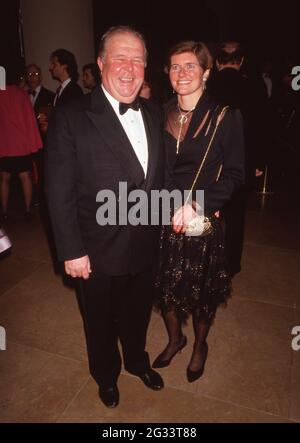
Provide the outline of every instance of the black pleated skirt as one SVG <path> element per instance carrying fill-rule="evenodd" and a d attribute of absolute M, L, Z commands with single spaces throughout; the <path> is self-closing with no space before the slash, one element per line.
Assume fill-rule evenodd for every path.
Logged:
<path fill-rule="evenodd" d="M 183 234 L 177 234 L 173 232 L 172 226 L 164 226 L 161 232 L 159 266 L 156 281 L 156 291 L 155 308 L 162 312 L 174 309 L 181 321 L 185 322 L 189 315 L 195 311 L 208 322 L 214 318 L 218 305 L 226 302 L 231 293 L 231 279 L 227 269 L 224 242 L 224 234 L 219 219 L 214 218 L 212 222 L 213 228 L 212 233 L 204 237 L 190 236 Z"/>

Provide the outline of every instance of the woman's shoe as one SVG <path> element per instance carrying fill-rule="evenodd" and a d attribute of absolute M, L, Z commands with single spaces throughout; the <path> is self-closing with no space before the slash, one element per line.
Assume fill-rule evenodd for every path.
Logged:
<path fill-rule="evenodd" d="M 181 342 L 179 347 L 177 348 L 175 353 L 168 359 L 166 360 L 161 358 L 164 352 L 163 352 L 156 358 L 152 365 L 153 368 L 163 368 L 168 366 L 171 362 L 174 357 L 178 352 L 180 353 L 182 349 L 186 346 L 187 342 L 187 338 L 186 336 L 182 336 L 182 342 Z"/>
<path fill-rule="evenodd" d="M 186 373 L 187 379 L 190 384 L 200 378 L 203 374 L 206 361 L 208 353 L 208 346 L 206 342 L 206 347 L 205 347 L 203 363 L 201 367 L 197 371 L 193 371 L 188 368 L 187 367 Z"/>

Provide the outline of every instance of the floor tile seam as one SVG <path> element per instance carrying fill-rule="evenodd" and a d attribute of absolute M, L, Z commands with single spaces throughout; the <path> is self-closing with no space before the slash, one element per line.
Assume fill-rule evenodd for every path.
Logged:
<path fill-rule="evenodd" d="M 278 307 L 280 307 L 295 310 L 300 310 L 300 304 L 299 307 L 298 307 L 294 305 L 286 305 L 278 303 L 267 301 L 266 301 L 259 299 L 253 299 L 246 296 L 247 297 L 243 297 L 238 295 L 233 295 L 232 298 L 240 300 L 243 300 L 255 303 L 259 303 L 271 305 Z M 229 305 L 230 303 L 230 299 L 228 303 Z"/>
<path fill-rule="evenodd" d="M 35 270 L 31 271 L 31 272 L 16 283 L 11 286 L 6 290 L 4 292 L 0 294 L 0 303 L 1 301 L 1 297 L 7 293 L 8 292 L 14 289 L 20 285 L 26 280 L 32 276 L 32 274 L 34 274 L 44 263 L 39 263 L 39 265 Z"/>
<path fill-rule="evenodd" d="M 173 385 L 165 384 L 165 387 L 169 389 L 184 393 L 189 394 L 195 397 L 196 398 L 200 396 L 206 398 L 217 401 L 222 403 L 229 404 L 233 406 L 252 411 L 257 412 L 264 413 L 271 416 L 276 418 L 276 417 L 284 419 L 290 420 L 290 418 L 278 415 L 279 414 L 273 414 L 269 412 L 259 409 L 249 407 L 233 402 L 219 398 L 220 397 L 211 396 L 207 394 L 199 394 L 198 392 L 194 392 L 187 390 L 183 388 L 174 387 Z M 134 375 L 123 373 L 123 375 L 131 377 L 135 377 Z"/>
<path fill-rule="evenodd" d="M 76 399 L 82 391 L 87 385 L 91 378 L 91 376 L 88 376 L 86 380 L 83 382 L 81 386 L 74 395 L 64 410 L 57 418 L 54 423 L 58 423 L 67 411 L 71 406 L 72 404 Z"/>
<path fill-rule="evenodd" d="M 86 363 L 88 359 L 84 360 L 78 359 L 73 357 L 69 357 L 65 355 L 59 353 L 51 352 L 42 348 L 35 346 L 29 345 L 17 339 L 11 338 L 8 340 L 8 344 L 10 342 L 29 348 L 30 348 L 34 350 L 42 352 L 49 355 L 50 356 L 55 357 L 59 357 L 62 359 L 68 360 L 70 361 L 82 363 Z"/>
<path fill-rule="evenodd" d="M 174 387 L 172 386 L 166 385 L 169 389 L 173 389 L 178 391 L 187 393 L 192 395 L 196 398 L 200 396 L 211 400 L 217 401 L 221 403 L 228 404 L 238 408 L 248 410 L 254 412 L 262 413 L 270 416 L 276 418 L 281 418 L 285 420 L 296 421 L 296 420 L 276 414 L 271 413 L 261 409 L 252 408 L 244 405 L 227 400 L 222 399 L 218 397 L 213 396 L 206 394 L 201 394 Z"/>

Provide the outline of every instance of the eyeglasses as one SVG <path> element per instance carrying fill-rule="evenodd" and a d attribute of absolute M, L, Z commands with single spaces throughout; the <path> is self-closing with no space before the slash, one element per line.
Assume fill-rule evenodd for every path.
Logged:
<path fill-rule="evenodd" d="M 187 63 L 183 65 L 176 64 L 172 64 L 170 67 L 169 71 L 173 73 L 178 73 L 182 71 L 180 70 L 183 70 L 190 73 L 196 71 L 200 65 L 196 63 Z"/>
<path fill-rule="evenodd" d="M 35 76 L 39 76 L 39 72 L 30 72 L 26 74 L 26 76 L 31 77 Z"/>

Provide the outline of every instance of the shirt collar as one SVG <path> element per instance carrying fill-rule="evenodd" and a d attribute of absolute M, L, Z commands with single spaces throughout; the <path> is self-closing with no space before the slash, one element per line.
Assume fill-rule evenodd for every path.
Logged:
<path fill-rule="evenodd" d="M 36 97 L 38 95 L 40 91 L 42 86 L 40 85 L 35 89 L 36 93 Z"/>
<path fill-rule="evenodd" d="M 116 113 L 119 115 L 119 101 L 114 98 L 104 87 L 102 83 L 101 87 L 106 97 L 110 103 Z"/>
<path fill-rule="evenodd" d="M 69 78 L 67 79 L 61 83 L 61 89 L 60 93 L 71 81 L 71 78 Z"/>

